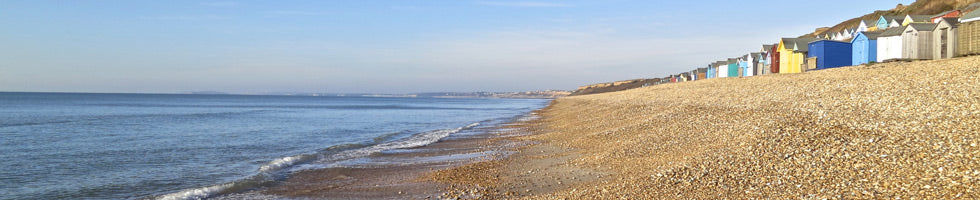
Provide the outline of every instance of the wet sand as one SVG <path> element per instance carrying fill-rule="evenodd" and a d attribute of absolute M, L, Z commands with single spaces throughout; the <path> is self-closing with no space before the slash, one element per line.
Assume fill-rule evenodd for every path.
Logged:
<path fill-rule="evenodd" d="M 945 60 L 887 63 L 814 71 L 801 74 L 779 74 L 742 78 L 724 78 L 655 86 L 619 92 L 562 98 L 537 113 L 543 117 L 529 124 L 535 134 L 513 139 L 530 143 L 517 149 L 517 153 L 503 159 L 469 164 L 433 172 L 429 179 L 448 184 L 446 197 L 497 199 L 729 199 L 760 198 L 789 199 L 980 199 L 980 66 L 980 56 Z"/>
<path fill-rule="evenodd" d="M 299 171 L 272 186 L 251 191 L 246 194 L 235 194 L 224 197 L 225 199 L 246 198 L 305 199 L 438 199 L 451 184 L 431 180 L 429 174 L 435 171 L 479 162 L 494 161 L 513 153 L 513 148 L 525 144 L 511 139 L 517 136 L 530 134 L 521 121 L 499 127 L 482 128 L 471 134 L 450 136 L 439 142 L 416 148 L 394 150 L 373 154 L 354 164 L 341 167 Z"/>

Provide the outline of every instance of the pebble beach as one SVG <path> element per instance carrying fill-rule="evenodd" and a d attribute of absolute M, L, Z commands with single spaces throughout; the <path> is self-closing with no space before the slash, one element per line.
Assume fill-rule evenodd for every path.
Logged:
<path fill-rule="evenodd" d="M 813 71 L 797 74 L 773 74 L 753 77 L 712 79 L 647 87 L 617 92 L 560 98 L 544 109 L 535 112 L 541 118 L 522 125 L 531 135 L 511 138 L 515 143 L 528 144 L 513 148 L 515 153 L 509 156 L 432 172 L 420 181 L 433 181 L 447 186 L 440 198 L 485 199 L 714 199 L 724 198 L 827 199 L 980 199 L 980 56 L 944 60 L 882 63 Z"/>

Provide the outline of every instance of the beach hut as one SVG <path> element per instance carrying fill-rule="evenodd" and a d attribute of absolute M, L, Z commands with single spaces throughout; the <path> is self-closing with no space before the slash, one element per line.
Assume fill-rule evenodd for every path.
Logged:
<path fill-rule="evenodd" d="M 707 72 L 708 68 L 699 68 L 697 69 L 696 70 L 696 76 L 695 80 L 702 80 L 706 79 L 707 75 Z"/>
<path fill-rule="evenodd" d="M 807 58 L 816 58 L 815 69 L 825 69 L 851 65 L 852 50 L 851 43 L 831 40 L 819 40 L 808 43 L 808 51 Z"/>
<path fill-rule="evenodd" d="M 902 18 L 894 19 L 890 22 L 888 27 L 890 28 L 893 27 L 903 27 L 902 24 L 904 23 L 905 19 L 904 17 L 900 17 Z"/>
<path fill-rule="evenodd" d="M 706 79 L 716 78 L 717 73 L 716 72 L 717 68 L 715 67 L 715 63 L 710 63 L 712 64 L 708 64 L 708 65 L 706 68 Z"/>
<path fill-rule="evenodd" d="M 761 75 L 762 65 L 761 56 L 759 56 L 763 53 L 759 52 L 754 52 L 756 53 L 750 53 L 749 55 L 750 59 L 748 65 L 749 63 L 749 68 L 751 72 L 751 76 Z"/>
<path fill-rule="evenodd" d="M 806 49 L 809 42 L 818 40 L 814 38 L 782 38 L 778 44 L 779 62 L 779 68 L 778 73 L 798 73 L 802 72 L 802 67 L 806 54 Z"/>
<path fill-rule="evenodd" d="M 931 16 L 929 15 L 906 15 L 903 22 L 902 21 L 902 26 L 908 26 L 909 24 L 916 23 L 931 23 Z"/>
<path fill-rule="evenodd" d="M 961 14 L 961 11 L 959 10 L 950 10 L 952 11 L 948 11 L 935 15 L 932 16 L 931 21 L 933 23 L 938 23 L 944 18 L 959 18 Z"/>
<path fill-rule="evenodd" d="M 804 72 L 810 70 L 815 69 L 815 63 L 809 63 L 807 58 L 808 54 L 809 42 L 820 40 L 813 38 L 805 38 L 809 40 L 798 40 L 796 46 L 796 50 L 793 51 L 801 62 L 800 61 L 799 72 Z"/>
<path fill-rule="evenodd" d="M 795 42 L 794 38 L 782 38 L 778 44 L 777 51 L 779 58 L 775 61 L 777 61 L 778 68 L 777 68 L 772 71 L 778 71 L 778 73 L 793 73 L 787 69 L 790 65 L 788 62 L 791 62 L 792 52 L 795 47 Z"/>
<path fill-rule="evenodd" d="M 870 31 L 868 32 L 861 32 L 851 40 L 852 50 L 851 49 L 852 55 L 851 65 L 858 65 L 865 64 L 871 62 L 876 62 L 877 52 L 877 37 L 884 31 Z"/>
<path fill-rule="evenodd" d="M 958 18 L 941 18 L 937 24 L 932 35 L 933 35 L 933 59 L 940 59 L 951 58 L 955 56 L 956 48 L 956 30 L 958 27 Z"/>
<path fill-rule="evenodd" d="M 779 72 L 780 62 L 780 58 L 779 43 L 777 43 L 772 45 L 769 56 L 770 69 L 770 73 L 781 73 Z"/>
<path fill-rule="evenodd" d="M 757 75 L 760 75 L 769 74 L 769 52 L 764 52 L 766 53 L 759 53 L 759 64 L 757 68 L 756 66 Z"/>
<path fill-rule="evenodd" d="M 933 47 L 932 42 L 933 41 L 932 34 L 935 29 L 937 24 L 933 23 L 912 23 L 905 28 L 902 34 L 903 58 L 912 59 L 932 59 L 933 54 L 932 47 Z"/>
<path fill-rule="evenodd" d="M 739 57 L 739 62 L 738 64 L 740 73 L 740 77 L 745 77 L 752 76 L 754 75 L 753 60 L 751 53 L 749 54 L 744 55 L 741 57 Z"/>
<path fill-rule="evenodd" d="M 771 57 L 770 55 L 773 48 L 773 45 L 763 45 L 760 51 L 761 51 L 762 54 L 758 61 L 762 64 L 759 74 L 767 74 L 771 73 L 770 71 L 771 61 Z"/>
<path fill-rule="evenodd" d="M 877 29 L 877 24 L 876 20 L 868 19 L 864 19 L 866 20 L 861 20 L 857 28 L 856 27 L 856 32 L 859 32 L 872 31 Z"/>
<path fill-rule="evenodd" d="M 901 35 L 904 29 L 903 27 L 890 27 L 885 30 L 878 36 L 877 47 L 877 52 L 876 61 L 879 62 L 896 59 L 902 59 L 903 44 Z"/>
<path fill-rule="evenodd" d="M 902 16 L 886 16 L 882 15 L 884 16 L 880 16 L 876 23 L 877 29 L 878 30 L 883 30 L 892 27 L 893 27 L 891 23 L 897 19 L 900 19 L 904 17 Z M 901 24 L 897 22 L 893 24 L 895 25 L 894 26 L 898 26 Z"/>
<path fill-rule="evenodd" d="M 956 32 L 956 45 L 957 43 L 956 55 L 960 56 L 967 55 L 975 55 L 980 54 L 980 8 L 971 12 L 964 14 L 959 20 L 959 24 Z"/>
<path fill-rule="evenodd" d="M 728 60 L 721 60 L 723 61 L 719 61 L 716 63 L 717 69 L 718 67 L 717 72 L 718 78 L 730 77 L 729 75 L 728 64 L 729 64 Z"/>
<path fill-rule="evenodd" d="M 729 58 L 727 64 L 728 64 L 727 75 L 726 77 L 740 77 L 740 75 L 738 65 L 738 58 Z"/>

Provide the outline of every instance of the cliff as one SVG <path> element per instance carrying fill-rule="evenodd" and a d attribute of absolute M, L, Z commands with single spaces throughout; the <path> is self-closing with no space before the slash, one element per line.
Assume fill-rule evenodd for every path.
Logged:
<path fill-rule="evenodd" d="M 919 0 L 909 5 L 905 5 L 899 4 L 893 8 L 888 10 L 878 10 L 868 14 L 850 19 L 828 28 L 815 30 L 813 33 L 808 33 L 802 37 L 816 37 L 814 36 L 830 33 L 839 32 L 847 28 L 857 27 L 860 23 L 861 20 L 876 20 L 881 16 L 904 16 L 908 14 L 915 15 L 935 15 L 947 11 L 958 9 L 967 9 L 969 12 L 976 8 L 970 8 L 970 3 L 971 4 L 980 2 L 980 0 Z"/>

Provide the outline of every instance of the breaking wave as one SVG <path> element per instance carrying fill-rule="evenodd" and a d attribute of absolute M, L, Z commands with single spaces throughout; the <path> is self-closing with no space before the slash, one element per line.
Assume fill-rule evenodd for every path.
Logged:
<path fill-rule="evenodd" d="M 203 199 L 247 190 L 272 183 L 284 177 L 287 173 L 304 170 L 334 167 L 339 162 L 363 157 L 386 150 L 410 148 L 423 146 L 437 142 L 451 134 L 470 129 L 480 125 L 480 123 L 473 123 L 468 125 L 451 129 L 436 130 L 420 133 L 401 139 L 385 142 L 400 133 L 385 134 L 374 139 L 372 144 L 348 144 L 333 146 L 314 154 L 305 154 L 278 158 L 260 166 L 256 174 L 244 179 L 228 183 L 188 189 L 151 198 L 159 200 L 172 200 Z"/>

